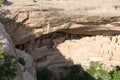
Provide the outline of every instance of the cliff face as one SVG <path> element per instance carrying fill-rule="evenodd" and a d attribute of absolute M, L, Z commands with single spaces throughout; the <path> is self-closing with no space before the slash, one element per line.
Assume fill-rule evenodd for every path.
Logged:
<path fill-rule="evenodd" d="M 9 51 L 10 50 L 15 52 L 16 51 L 14 47 L 11 46 L 14 46 L 19 49 L 26 51 L 22 52 L 18 50 L 19 56 L 24 56 L 22 55 L 26 52 L 31 55 L 33 58 L 36 65 L 34 65 L 38 68 L 46 67 L 50 69 L 55 73 L 56 73 L 56 77 L 60 77 L 59 72 L 64 73 L 57 67 L 76 64 L 81 64 L 87 66 L 88 66 L 90 61 L 100 61 L 108 66 L 113 65 L 120 65 L 119 60 L 120 38 L 119 33 L 120 35 L 120 8 L 120 1 L 118 0 L 90 0 L 92 1 L 86 0 L 35 0 L 37 1 L 31 0 L 8 0 L 7 2 L 1 5 L 0 10 L 0 22 L 2 22 L 5 27 L 6 30 L 10 36 L 12 40 L 9 42 L 11 43 L 10 47 L 13 47 L 7 50 Z M 32 75 L 28 80 L 35 80 L 35 73 L 33 65 L 32 58 L 26 54 L 27 56 L 25 59 L 31 64 L 27 66 L 32 70 L 33 74 L 28 70 L 28 72 L 21 74 L 25 74 L 26 76 L 23 76 L 23 80 L 27 80 L 26 77 L 28 75 Z M 21 55 L 19 54 L 21 53 L 19 52 L 24 53 Z M 1 27 L 0 30 L 2 30 Z M 1 33 L 0 36 L 1 38 Z"/>
<path fill-rule="evenodd" d="M 34 63 L 32 57 L 28 54 L 23 51 L 17 50 L 16 49 L 10 37 L 6 31 L 5 31 L 4 27 L 0 22 L 0 44 L 2 44 L 2 48 L 3 50 L 6 55 L 13 55 L 17 57 L 17 58 L 21 58 L 25 60 L 25 65 L 22 65 L 22 64 L 18 62 L 17 65 L 17 74 L 14 80 L 36 80 L 36 75 Z M 26 71 L 23 70 L 26 69 Z M 4 79 L 7 80 L 9 79 Z"/>
<path fill-rule="evenodd" d="M 103 1 L 99 0 L 90 0 L 92 1 L 86 0 L 74 0 L 76 1 L 71 0 L 67 1 L 63 0 L 58 0 L 60 1 L 54 0 L 51 1 L 47 0 L 37 0 L 36 2 L 33 0 L 23 1 L 25 0 L 8 0 L 8 2 L 6 2 L 4 6 L 3 4 L 0 10 L 1 17 L 0 19 L 3 23 L 5 26 L 8 32 L 11 36 L 15 44 L 22 44 L 26 42 L 41 36 L 43 34 L 45 34 L 69 28 L 78 28 L 80 29 L 71 33 L 91 33 L 88 31 L 93 31 L 93 34 L 95 31 L 95 34 L 99 31 L 107 32 L 113 29 L 114 33 L 119 33 L 119 14 L 120 10 L 119 8 L 120 4 L 119 3 L 120 1 L 118 0 L 117 1 L 111 0 L 107 0 Z M 72 31 L 67 31 L 70 32 Z"/>

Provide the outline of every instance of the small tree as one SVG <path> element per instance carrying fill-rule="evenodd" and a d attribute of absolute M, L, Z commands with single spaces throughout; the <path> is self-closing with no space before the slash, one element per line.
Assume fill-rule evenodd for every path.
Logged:
<path fill-rule="evenodd" d="M 6 78 L 9 80 L 14 80 L 12 79 L 16 76 L 17 72 L 17 63 L 18 61 L 16 57 L 12 55 L 8 55 L 4 54 L 4 51 L 2 50 L 2 46 L 0 43 L 0 80 L 4 80 Z"/>

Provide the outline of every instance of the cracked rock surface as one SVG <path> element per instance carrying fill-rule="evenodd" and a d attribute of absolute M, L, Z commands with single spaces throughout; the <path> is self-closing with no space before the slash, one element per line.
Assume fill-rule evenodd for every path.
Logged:
<path fill-rule="evenodd" d="M 17 44 L 22 44 L 26 42 L 41 36 L 41 35 L 46 34 L 60 30 L 63 30 L 69 28 L 79 28 L 79 32 L 78 30 L 77 33 L 84 33 L 84 34 L 88 32 L 93 34 L 97 32 L 96 31 L 105 32 L 107 31 L 110 35 L 109 31 L 113 30 L 112 31 L 115 33 L 119 33 L 120 29 L 118 26 L 120 25 L 119 20 L 120 22 L 120 18 L 117 16 L 120 16 L 119 12 L 120 12 L 119 6 L 120 6 L 119 2 L 120 2 L 119 0 L 115 1 L 116 0 L 107 0 L 103 1 L 99 0 L 90 0 L 92 1 L 86 0 L 35 0 L 37 1 L 31 0 L 7 0 L 9 1 L 4 4 L 6 5 L 1 5 L 0 12 L 0 20 L 5 26 L 8 32 L 12 38 L 14 43 Z M 70 32 L 72 31 L 68 31 L 66 32 Z"/>

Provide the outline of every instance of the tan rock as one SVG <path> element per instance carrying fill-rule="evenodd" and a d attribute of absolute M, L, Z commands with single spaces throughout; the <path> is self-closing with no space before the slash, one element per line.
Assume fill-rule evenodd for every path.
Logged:
<path fill-rule="evenodd" d="M 6 32 L 4 27 L 0 22 L 0 44 L 1 44 L 3 49 L 6 54 L 9 54 L 16 55 L 15 51 L 15 47 L 14 44 L 13 44 L 11 39 L 7 32 Z"/>
<path fill-rule="evenodd" d="M 47 46 L 43 46 L 39 48 L 35 48 L 31 53 L 31 54 L 34 59 L 35 60 L 39 58 L 42 58 L 49 53 L 48 52 Z"/>
<path fill-rule="evenodd" d="M 16 50 L 17 56 L 20 58 L 24 59 L 25 63 L 25 65 L 20 65 L 21 73 L 22 80 L 37 80 L 36 77 L 35 62 L 34 64 L 33 60 L 32 56 L 31 56 L 23 51 L 21 51 L 17 49 Z M 16 77 L 16 79 L 15 80 L 18 78 L 20 77 Z"/>
<path fill-rule="evenodd" d="M 23 66 L 20 64 L 16 65 L 19 67 L 17 69 L 18 73 L 14 80 L 36 80 L 36 76 L 35 67 L 33 65 L 32 57 L 31 57 L 27 54 L 26 53 L 15 49 L 15 48 L 14 44 L 13 44 L 11 39 L 7 32 L 5 31 L 4 27 L 0 22 L 0 43 L 2 44 L 2 48 L 6 55 L 7 54 L 13 55 L 19 57 L 17 56 L 22 57 L 23 57 L 26 62 L 26 66 L 25 64 L 24 69 L 25 67 L 27 71 L 25 72 L 23 71 Z M 22 71 L 24 72 L 21 72 Z"/>
<path fill-rule="evenodd" d="M 2 5 L 0 11 L 1 17 L 0 15 L 0 20 L 5 26 L 7 31 L 10 35 L 12 37 L 13 41 L 16 45 L 21 44 L 23 44 L 29 41 L 39 37 L 44 34 L 46 34 L 57 31 L 62 29 L 73 28 L 80 28 L 75 32 L 78 33 L 86 33 L 90 34 L 91 32 L 97 34 L 97 32 L 100 31 L 98 34 L 100 34 L 105 30 L 104 32 L 109 30 L 113 30 L 114 32 L 115 33 L 120 31 L 120 28 L 118 27 L 118 23 L 115 23 L 115 22 L 119 22 L 120 20 L 118 16 L 120 16 L 119 11 L 120 13 L 119 5 L 120 7 L 120 4 L 118 4 L 120 1 L 118 0 L 117 1 L 111 0 L 103 0 L 105 1 L 97 0 L 99 1 L 93 0 L 89 1 L 89 0 L 66 0 L 50 0 L 52 1 L 46 0 L 38 0 L 35 2 L 32 0 L 27 1 L 23 0 L 7 0 L 11 3 L 9 6 L 5 5 Z M 109 27 L 105 26 L 108 24 L 112 24 L 113 26 L 114 27 Z M 112 22 L 114 22 L 114 23 L 113 25 Z"/>
<path fill-rule="evenodd" d="M 108 66 L 112 65 L 116 66 L 114 65 L 120 65 L 120 63 L 118 61 L 120 60 L 119 57 L 120 57 L 119 52 L 120 47 L 119 43 L 120 45 L 119 40 L 120 36 L 119 35 L 117 36 L 112 36 L 111 35 L 112 39 L 111 41 L 109 36 L 96 36 L 88 37 L 84 37 L 80 39 L 76 40 L 72 39 L 74 40 L 66 40 L 65 42 L 58 45 L 57 48 L 65 58 L 65 59 L 69 59 L 70 58 L 74 63 L 75 64 L 81 64 L 87 66 L 88 66 L 90 61 L 99 61 L 104 63 Z M 116 44 L 116 39 L 118 39 L 118 41 Z"/>

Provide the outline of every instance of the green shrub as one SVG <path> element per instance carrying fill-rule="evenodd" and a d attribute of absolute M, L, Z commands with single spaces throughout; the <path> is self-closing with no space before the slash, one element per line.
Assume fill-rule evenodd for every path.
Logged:
<path fill-rule="evenodd" d="M 113 70 L 109 72 L 103 69 L 102 68 L 101 66 L 103 65 L 97 62 L 91 62 L 90 67 L 91 68 L 87 70 L 88 73 L 96 79 L 94 80 L 120 80 L 120 67 L 118 66 L 114 67 L 114 69 Z"/>
<path fill-rule="evenodd" d="M 6 0 L 0 0 L 0 4 L 4 3 Z"/>
<path fill-rule="evenodd" d="M 51 79 L 53 75 L 51 71 L 46 68 L 42 69 L 37 69 L 37 80 L 51 80 Z"/>
<path fill-rule="evenodd" d="M 120 71 L 115 71 L 112 75 L 112 79 L 110 80 L 120 80 Z"/>
<path fill-rule="evenodd" d="M 64 77 L 60 80 L 120 80 L 120 67 L 119 66 L 115 67 L 112 71 L 108 72 L 107 70 L 102 69 L 102 65 L 104 65 L 99 63 L 100 62 L 92 62 L 90 64 L 90 68 L 86 70 L 88 71 L 84 71 L 82 67 L 79 65 L 74 65 L 70 67 L 71 68 L 66 67 L 63 69 L 69 70 L 70 68 L 70 73 L 69 73 Z"/>
<path fill-rule="evenodd" d="M 102 64 L 101 64 L 98 62 L 91 62 L 90 65 L 90 69 L 87 70 L 87 72 L 97 80 L 111 80 L 111 77 L 109 73 L 108 72 L 108 71 L 102 69 Z"/>
<path fill-rule="evenodd" d="M 0 59 L 3 59 L 4 57 L 4 53 L 2 49 L 1 50 L 2 46 L 0 43 Z"/>
<path fill-rule="evenodd" d="M 0 80 L 4 80 L 5 76 L 8 80 L 14 80 L 12 79 L 16 76 L 17 72 L 17 58 L 15 56 L 11 55 L 5 55 L 2 49 L 1 50 L 2 46 L 0 44 Z"/>
<path fill-rule="evenodd" d="M 110 72 L 110 74 L 112 78 L 111 80 L 120 80 L 120 66 L 115 66 L 117 67 L 114 67 L 113 71 Z"/>

